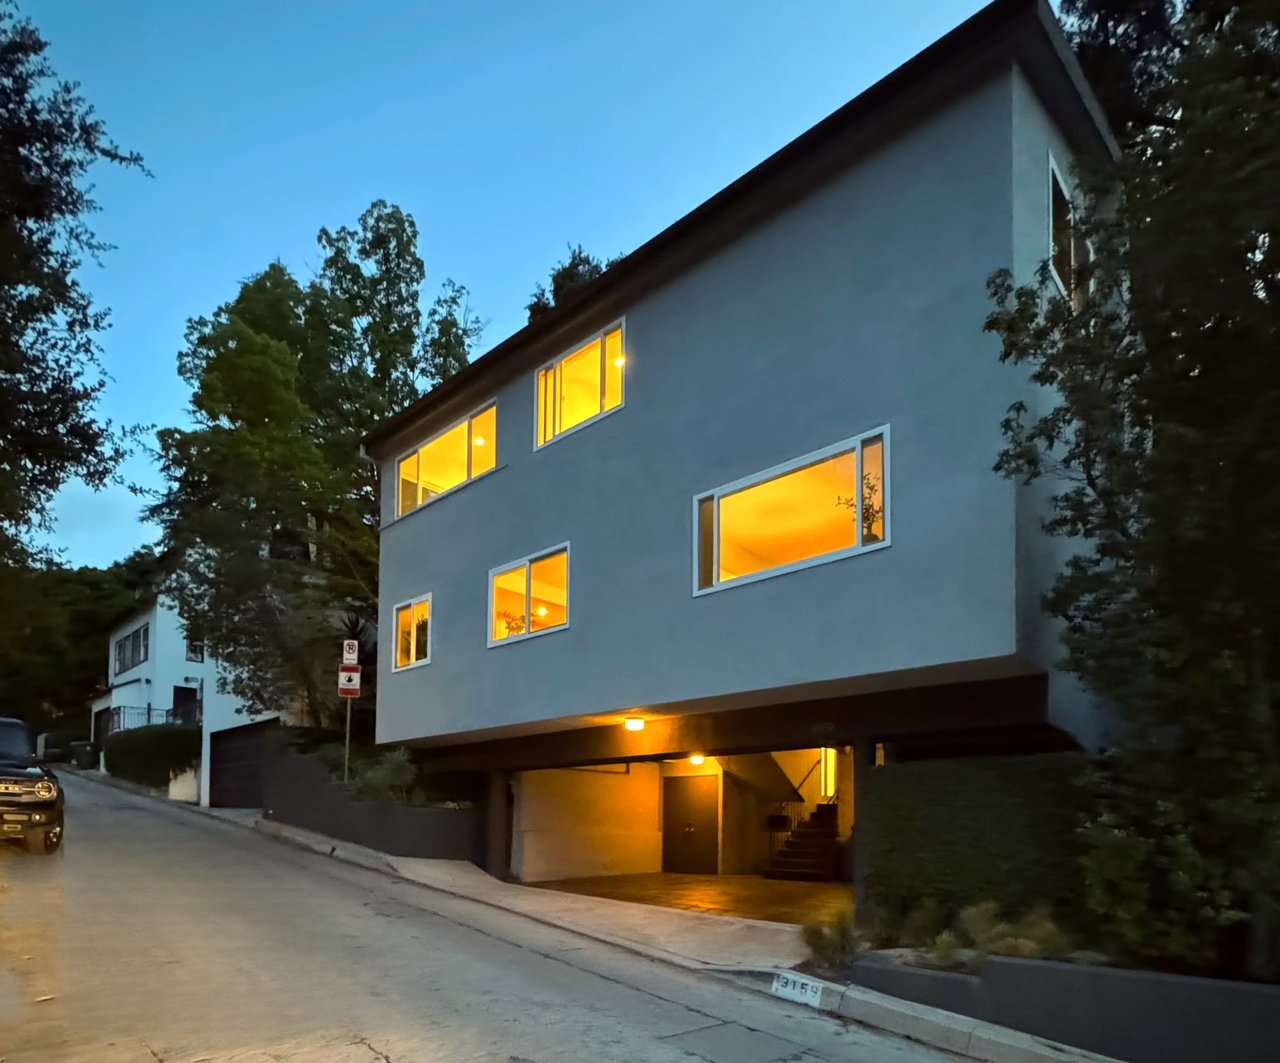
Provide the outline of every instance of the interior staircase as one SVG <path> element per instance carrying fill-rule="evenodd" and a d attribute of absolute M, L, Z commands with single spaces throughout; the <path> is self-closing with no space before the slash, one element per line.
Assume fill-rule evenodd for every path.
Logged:
<path fill-rule="evenodd" d="M 765 878 L 805 881 L 832 881 L 837 880 L 840 866 L 840 845 L 837 826 L 837 807 L 835 802 L 818 806 L 808 818 L 798 823 L 774 855 L 764 873 Z"/>

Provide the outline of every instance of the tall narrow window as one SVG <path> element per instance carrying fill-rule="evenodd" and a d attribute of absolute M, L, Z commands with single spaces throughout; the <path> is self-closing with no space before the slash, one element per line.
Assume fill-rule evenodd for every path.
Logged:
<path fill-rule="evenodd" d="M 395 612 L 396 651 L 395 669 L 406 668 L 417 664 L 430 663 L 430 651 L 431 595 L 427 595 L 396 607 Z"/>
<path fill-rule="evenodd" d="M 496 405 L 491 404 L 433 437 L 413 452 L 401 458 L 397 464 L 397 515 L 402 515 L 496 467 L 497 422 Z"/>
<path fill-rule="evenodd" d="M 536 387 L 537 405 L 537 442 L 539 446 L 622 405 L 625 359 L 622 328 L 618 325 L 538 371 Z"/>
<path fill-rule="evenodd" d="M 887 430 L 881 429 L 726 486 L 696 499 L 696 588 L 700 591 L 771 575 L 842 557 L 888 542 Z"/>
<path fill-rule="evenodd" d="M 549 550 L 492 570 L 490 574 L 490 645 L 543 633 L 565 627 L 568 623 L 568 544 Z"/>
<path fill-rule="evenodd" d="M 1067 296 L 1076 310 L 1081 310 L 1087 293 L 1086 268 L 1092 257 L 1092 250 L 1080 231 L 1072 204 L 1057 170 L 1051 161 L 1050 168 L 1050 258 L 1051 270 L 1063 294 Z"/>

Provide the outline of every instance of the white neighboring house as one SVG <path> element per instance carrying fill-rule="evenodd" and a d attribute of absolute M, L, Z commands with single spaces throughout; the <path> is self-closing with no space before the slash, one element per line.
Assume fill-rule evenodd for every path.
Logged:
<path fill-rule="evenodd" d="M 171 601 L 159 595 L 119 624 L 110 635 L 108 650 L 108 691 L 92 702 L 91 736 L 98 743 L 114 732 L 153 724 L 175 722 L 200 724 L 202 735 L 198 791 L 200 805 L 253 803 L 253 794 L 261 789 L 263 723 L 274 722 L 274 714 L 249 718 L 235 697 L 218 691 L 218 664 L 200 642 L 187 639 L 179 613 Z"/>

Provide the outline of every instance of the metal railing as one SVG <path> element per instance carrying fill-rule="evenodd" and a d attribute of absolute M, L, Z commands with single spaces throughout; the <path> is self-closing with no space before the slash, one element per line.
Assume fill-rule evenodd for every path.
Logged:
<path fill-rule="evenodd" d="M 175 722 L 173 710 L 131 706 L 118 706 L 110 708 L 107 719 L 106 735 L 145 726 Z"/>
<path fill-rule="evenodd" d="M 787 800 L 780 802 L 770 817 L 770 857 L 775 856 L 804 816 L 805 801 L 801 800 Z M 799 794 L 807 780 L 820 765 L 822 761 L 821 755 L 810 767 L 800 781 L 793 787 Z M 787 824 L 774 829 L 772 824 L 776 823 L 780 824 L 784 816 Z"/>

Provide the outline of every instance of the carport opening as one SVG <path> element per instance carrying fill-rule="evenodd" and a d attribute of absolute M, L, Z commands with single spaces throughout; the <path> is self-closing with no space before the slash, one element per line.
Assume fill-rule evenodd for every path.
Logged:
<path fill-rule="evenodd" d="M 713 913 L 796 923 L 827 917 L 852 905 L 849 841 L 853 824 L 853 758 L 849 746 L 715 755 L 692 754 L 667 759 L 517 773 L 513 778 L 511 873 L 520 882 L 565 891 Z"/>

